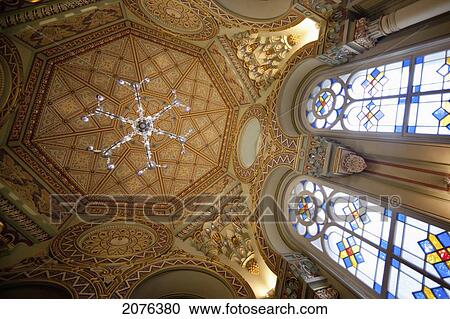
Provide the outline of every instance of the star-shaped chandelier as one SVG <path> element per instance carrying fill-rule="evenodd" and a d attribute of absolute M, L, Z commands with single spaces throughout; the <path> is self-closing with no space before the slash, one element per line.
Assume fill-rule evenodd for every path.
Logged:
<path fill-rule="evenodd" d="M 137 171 L 137 176 L 142 176 L 146 170 L 150 170 L 158 168 L 165 168 L 168 166 L 157 164 L 153 158 L 150 140 L 153 135 L 164 135 L 179 142 L 182 147 L 181 153 L 185 154 L 185 146 L 188 136 L 194 131 L 190 128 L 185 135 L 179 135 L 160 129 L 155 126 L 156 122 L 167 112 L 174 108 L 180 108 L 189 113 L 190 107 L 182 103 L 176 94 L 176 90 L 172 90 L 172 99 L 170 103 L 165 105 L 159 112 L 146 116 L 142 100 L 147 98 L 145 96 L 141 96 L 140 91 L 144 83 L 149 83 L 150 79 L 147 77 L 140 82 L 132 83 L 122 79 L 117 80 L 119 84 L 132 90 L 136 104 L 138 117 L 135 119 L 121 116 L 104 110 L 102 103 L 105 99 L 102 95 L 97 95 L 97 105 L 94 112 L 85 115 L 81 118 L 83 122 L 87 123 L 92 116 L 104 116 L 128 124 L 131 128 L 131 132 L 105 148 L 100 149 L 96 149 L 92 146 L 87 146 L 88 151 L 98 154 L 106 159 L 106 168 L 112 171 L 115 167 L 111 160 L 112 155 L 114 150 L 126 143 L 132 140 L 135 136 L 141 136 L 144 146 L 147 163 L 142 168 Z"/>

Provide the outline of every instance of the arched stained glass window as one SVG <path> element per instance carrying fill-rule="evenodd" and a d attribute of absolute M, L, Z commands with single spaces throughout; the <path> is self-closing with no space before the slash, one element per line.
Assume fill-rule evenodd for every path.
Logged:
<path fill-rule="evenodd" d="M 304 108 L 305 121 L 315 130 L 353 131 L 375 133 L 387 133 L 408 135 L 415 134 L 450 135 L 450 50 L 443 50 L 428 55 L 410 56 L 396 62 L 377 66 L 331 77 L 322 80 L 313 87 L 307 97 Z"/>
<path fill-rule="evenodd" d="M 345 270 L 362 282 L 376 294 L 383 298 L 434 298 L 441 299 L 450 297 L 450 232 L 441 228 L 408 215 L 402 211 L 390 210 L 374 203 L 363 196 L 354 196 L 311 181 L 307 179 L 300 179 L 290 191 L 287 210 L 295 232 L 307 242 L 314 255 L 333 260 L 337 266 Z"/>

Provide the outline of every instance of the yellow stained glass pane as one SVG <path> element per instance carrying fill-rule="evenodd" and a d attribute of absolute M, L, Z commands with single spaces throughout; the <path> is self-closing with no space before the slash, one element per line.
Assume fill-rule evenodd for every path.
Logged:
<path fill-rule="evenodd" d="M 351 257 L 350 255 L 350 261 L 351 259 L 352 266 L 356 268 L 357 264 L 356 258 L 355 258 L 353 254 Z"/>
<path fill-rule="evenodd" d="M 429 234 L 428 238 L 431 242 L 436 250 L 439 250 L 443 248 L 443 247 L 439 241 L 436 237 L 435 235 L 431 234 Z"/>
<path fill-rule="evenodd" d="M 427 288 L 429 287 L 425 287 L 424 286 L 423 291 L 427 299 L 435 299 L 435 298 L 431 290 L 432 289 Z"/>
<path fill-rule="evenodd" d="M 434 264 L 441 261 L 441 259 L 437 253 L 435 251 L 434 253 L 428 254 L 426 257 L 426 261 L 431 264 Z"/>

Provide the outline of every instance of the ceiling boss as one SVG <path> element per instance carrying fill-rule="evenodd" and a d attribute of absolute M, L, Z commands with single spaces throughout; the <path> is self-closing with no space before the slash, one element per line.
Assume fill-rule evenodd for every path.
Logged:
<path fill-rule="evenodd" d="M 177 96 L 176 90 L 171 90 L 172 98 L 171 102 L 167 104 L 158 112 L 147 116 L 144 108 L 143 101 L 147 97 L 141 96 L 140 91 L 143 85 L 150 82 L 150 78 L 146 77 L 140 82 L 131 82 L 121 79 L 118 80 L 118 84 L 127 87 L 133 92 L 136 105 L 136 109 L 138 117 L 134 119 L 128 117 L 124 117 L 104 110 L 102 102 L 106 99 L 101 95 L 97 95 L 97 106 L 93 112 L 81 117 L 82 121 L 87 123 L 92 116 L 104 116 L 121 122 L 130 126 L 131 131 L 120 139 L 114 142 L 110 145 L 101 149 L 96 149 L 91 145 L 87 147 L 88 151 L 98 154 L 106 159 L 106 168 L 112 171 L 115 167 L 111 159 L 114 150 L 126 143 L 132 140 L 136 136 L 140 137 L 143 144 L 147 162 L 142 168 L 137 171 L 137 176 L 142 176 L 146 170 L 160 168 L 165 168 L 168 166 L 159 164 L 153 159 L 150 139 L 154 135 L 164 135 L 179 142 L 182 146 L 181 153 L 185 154 L 185 145 L 189 136 L 194 131 L 190 128 L 185 135 L 180 135 L 157 128 L 155 125 L 162 116 L 164 114 L 174 108 L 184 109 L 184 111 L 189 112 L 191 108 L 187 105 L 183 104 Z"/>

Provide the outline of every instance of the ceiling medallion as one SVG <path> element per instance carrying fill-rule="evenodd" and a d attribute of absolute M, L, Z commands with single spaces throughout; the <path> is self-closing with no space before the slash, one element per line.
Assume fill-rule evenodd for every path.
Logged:
<path fill-rule="evenodd" d="M 147 161 L 146 165 L 137 171 L 137 176 L 142 176 L 147 169 L 165 168 L 168 166 L 157 164 L 153 158 L 152 153 L 150 140 L 153 134 L 166 136 L 179 142 L 182 145 L 181 154 L 185 154 L 185 146 L 188 136 L 192 134 L 193 130 L 189 129 L 185 135 L 179 135 L 157 128 L 155 125 L 162 115 L 174 108 L 183 108 L 186 112 L 190 112 L 190 107 L 182 103 L 176 94 L 176 90 L 172 90 L 172 101 L 163 107 L 159 112 L 146 116 L 143 101 L 148 98 L 145 96 L 141 96 L 140 91 L 144 83 L 149 83 L 150 79 L 147 77 L 140 82 L 132 83 L 122 79 L 118 79 L 118 84 L 127 87 L 133 92 L 136 103 L 138 117 L 133 119 L 115 114 L 104 110 L 102 103 L 105 99 L 102 95 L 97 95 L 97 106 L 93 112 L 81 117 L 82 121 L 87 123 L 92 116 L 104 116 L 121 122 L 129 125 L 131 129 L 129 133 L 105 148 L 97 149 L 91 145 L 87 147 L 88 151 L 98 154 L 106 159 L 106 166 L 108 170 L 113 170 L 115 167 L 111 160 L 113 150 L 118 149 L 121 145 L 130 141 L 137 136 L 141 136 Z"/>

